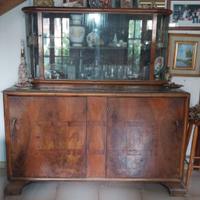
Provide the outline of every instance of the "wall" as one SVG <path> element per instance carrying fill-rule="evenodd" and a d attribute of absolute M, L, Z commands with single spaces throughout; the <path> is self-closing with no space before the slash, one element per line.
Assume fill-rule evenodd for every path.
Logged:
<path fill-rule="evenodd" d="M 180 89 L 182 89 L 190 93 L 191 96 L 190 101 L 190 106 L 194 106 L 195 104 L 199 103 L 200 95 L 200 77 L 195 77 L 197 78 L 191 77 L 173 77 L 172 81 L 179 84 L 183 85 L 184 86 Z"/>
<path fill-rule="evenodd" d="M 0 53 L 1 51 L 0 58 L 0 91 L 1 91 L 11 86 L 16 83 L 17 79 L 17 73 L 18 67 L 20 60 L 20 40 L 25 38 L 25 21 L 23 12 L 21 12 L 21 7 L 32 5 L 32 0 L 29 0 L 12 10 L 5 14 L 0 17 Z M 191 93 L 191 105 L 195 104 L 199 101 L 200 85 L 200 78 L 173 77 L 173 81 L 183 85 L 185 90 Z M 5 144 L 4 127 L 3 108 L 3 104 L 2 93 L 0 93 L 0 161 L 5 161 Z"/>
<path fill-rule="evenodd" d="M 1 16 L 0 17 L 0 73 L 0 91 L 1 91 L 11 86 L 16 83 L 17 79 L 17 75 L 18 67 L 20 60 L 20 41 L 21 39 L 25 39 L 25 20 L 23 12 L 21 10 L 22 7 L 29 6 L 31 2 L 32 1 L 26 1 L 18 6 L 14 9 L 8 12 Z M 3 104 L 2 93 L 0 93 L 0 161 L 5 161 L 5 140 L 4 127 L 3 108 Z"/>

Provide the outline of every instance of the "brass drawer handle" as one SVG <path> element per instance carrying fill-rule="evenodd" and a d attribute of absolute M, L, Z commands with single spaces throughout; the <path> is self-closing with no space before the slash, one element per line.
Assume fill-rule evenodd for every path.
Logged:
<path fill-rule="evenodd" d="M 14 118 L 11 120 L 11 141 L 13 141 L 15 136 L 15 129 L 16 125 L 15 127 L 17 120 L 18 119 Z"/>

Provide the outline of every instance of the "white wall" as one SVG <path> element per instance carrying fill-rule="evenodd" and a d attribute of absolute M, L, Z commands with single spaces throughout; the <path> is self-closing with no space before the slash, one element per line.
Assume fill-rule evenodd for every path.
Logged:
<path fill-rule="evenodd" d="M 182 89 L 190 93 L 191 96 L 190 101 L 190 106 L 194 106 L 194 105 L 199 103 L 200 95 L 200 77 L 173 77 L 172 80 L 174 82 L 178 84 L 180 84 L 184 86 L 180 89 Z"/>
<path fill-rule="evenodd" d="M 23 13 L 20 8 L 31 5 L 31 1 L 26 1 L 10 11 L 1 16 L 0 17 L 0 91 L 1 91 L 11 86 L 16 83 L 17 79 L 17 75 L 18 67 L 20 60 L 20 40 L 23 39 L 25 40 L 25 18 Z M 5 161 L 5 140 L 4 125 L 3 108 L 3 104 L 2 91 L 0 94 L 0 161 Z"/>

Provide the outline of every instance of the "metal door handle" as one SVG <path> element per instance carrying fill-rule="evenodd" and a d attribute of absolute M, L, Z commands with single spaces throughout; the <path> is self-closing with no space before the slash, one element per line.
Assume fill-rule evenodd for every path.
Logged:
<path fill-rule="evenodd" d="M 14 118 L 11 120 L 11 139 L 13 142 L 15 135 L 15 129 L 16 125 L 15 127 L 17 120 L 18 119 Z"/>

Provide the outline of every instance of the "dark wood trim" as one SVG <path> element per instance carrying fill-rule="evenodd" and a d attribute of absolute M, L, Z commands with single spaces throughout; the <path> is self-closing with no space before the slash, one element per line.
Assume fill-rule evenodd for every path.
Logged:
<path fill-rule="evenodd" d="M 175 183 L 169 182 L 162 182 L 164 183 L 160 183 L 167 188 L 171 196 L 184 196 L 186 194 L 187 190 L 185 186 L 182 182 Z"/>
<path fill-rule="evenodd" d="M 187 37 L 200 37 L 200 34 L 196 34 L 184 33 L 169 33 L 169 37 L 174 36 Z"/>
<path fill-rule="evenodd" d="M 2 0 L 0 3 L 0 15 L 2 15 L 8 11 L 15 7 L 21 3 L 25 1 L 26 0 Z"/>
<path fill-rule="evenodd" d="M 185 119 L 184 122 L 184 132 L 182 140 L 182 145 L 180 164 L 180 177 L 184 177 L 184 162 L 186 154 L 187 139 L 188 133 L 188 122 L 189 110 L 190 98 L 190 94 L 185 100 L 185 104 L 184 109 L 185 107 L 184 114 L 185 114 L 184 119 Z"/>
<path fill-rule="evenodd" d="M 32 182 L 26 181 L 9 181 L 6 186 L 4 190 L 4 192 L 5 196 L 10 195 L 19 195 L 21 194 L 23 189 L 25 186 L 26 185 Z"/>
<path fill-rule="evenodd" d="M 4 118 L 5 130 L 6 138 L 5 136 L 6 148 L 6 154 L 7 166 L 6 164 L 7 169 L 7 173 L 8 177 L 12 176 L 11 161 L 11 157 L 10 159 L 11 153 L 10 145 L 9 144 L 11 143 L 10 136 L 10 127 L 8 114 L 9 110 L 8 99 L 8 95 L 4 94 L 3 95 L 4 111 Z"/>
<path fill-rule="evenodd" d="M 10 180 L 10 182 L 21 181 L 31 182 L 36 181 L 84 181 L 104 181 L 102 182 L 108 181 L 131 182 L 165 182 L 170 182 L 175 183 L 180 182 L 180 179 L 171 178 L 126 178 L 128 177 L 122 178 L 88 178 L 54 178 L 42 178 L 24 177 L 11 177 Z"/>
<path fill-rule="evenodd" d="M 186 30 L 190 31 L 193 30 L 200 30 L 200 27 L 182 27 L 184 26 L 176 27 L 170 27 L 169 25 L 169 31 L 172 30 L 181 30 L 179 31 Z"/>
<path fill-rule="evenodd" d="M 154 63 L 156 55 L 155 56 L 156 50 L 156 44 L 157 30 L 157 26 L 158 16 L 159 15 L 155 14 L 153 16 L 152 24 L 153 22 L 152 27 L 152 41 L 151 50 L 150 61 L 151 59 L 150 66 L 150 80 L 154 80 Z"/>
<path fill-rule="evenodd" d="M 81 92 L 77 92 L 77 90 L 76 89 L 73 93 L 73 88 L 72 90 L 68 90 L 64 89 L 65 90 L 59 90 L 59 91 L 54 89 L 50 90 L 51 89 L 42 90 L 44 89 L 32 90 L 33 89 L 27 90 L 28 89 L 22 90 L 17 90 L 13 88 L 12 90 L 12 88 L 9 90 L 4 91 L 4 95 L 15 96 L 62 96 L 60 97 L 69 96 L 74 96 L 72 97 L 79 96 L 93 96 L 114 97 L 112 96 L 119 97 L 150 97 L 154 98 L 159 97 L 173 98 L 182 97 L 189 98 L 190 94 L 186 92 L 183 93 L 181 90 L 169 91 L 161 93 L 163 92 L 161 92 L 158 94 L 157 92 L 145 91 L 147 92 L 142 91 L 138 92 L 133 92 L 135 91 L 130 92 L 130 91 L 125 93 L 124 91 L 123 93 L 117 92 L 103 92 L 99 93 L 98 94 L 97 89 L 92 92 L 84 91 L 84 88 L 81 88 Z"/>
<path fill-rule="evenodd" d="M 200 74 L 181 74 L 171 73 L 172 76 L 185 77 L 200 77 Z"/>
<path fill-rule="evenodd" d="M 198 130 L 198 135 L 197 142 L 196 146 L 197 144 L 195 152 L 195 156 L 198 156 L 199 158 L 200 154 L 200 127 Z M 194 164 L 195 165 L 199 165 L 200 167 L 200 160 L 195 159 Z"/>
<path fill-rule="evenodd" d="M 161 86 L 167 84 L 167 81 L 165 80 L 161 81 L 157 80 L 158 81 L 152 80 L 153 81 L 133 80 L 135 81 L 131 80 L 117 81 L 113 80 L 101 80 L 103 81 L 97 80 L 61 80 L 33 80 L 32 83 L 34 86 L 47 85 L 51 86 L 56 85 L 64 85 L 68 84 L 73 85 L 80 85 L 78 84 L 85 85 L 94 85 L 92 84 L 101 85 L 134 85 L 138 86 L 142 85 L 157 86 Z"/>
<path fill-rule="evenodd" d="M 86 12 L 84 13 L 94 12 L 111 13 L 130 14 L 146 14 L 146 15 L 155 13 L 165 15 L 169 15 L 173 12 L 171 10 L 162 8 L 158 9 L 152 8 L 154 9 L 138 8 L 116 8 L 108 9 L 110 8 L 100 9 L 82 8 L 76 8 L 58 7 L 26 7 L 22 9 L 22 10 L 27 13 L 32 12 L 42 12 L 61 13 L 81 13 Z"/>

